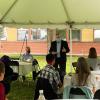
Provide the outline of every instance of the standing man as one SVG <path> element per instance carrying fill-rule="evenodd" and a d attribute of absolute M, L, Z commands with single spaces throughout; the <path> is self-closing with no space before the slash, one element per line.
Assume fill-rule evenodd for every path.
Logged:
<path fill-rule="evenodd" d="M 56 30 L 56 41 L 53 41 L 51 44 L 51 46 L 49 52 L 54 55 L 56 59 L 54 67 L 55 67 L 55 69 L 59 71 L 61 81 L 63 82 L 64 76 L 66 72 L 66 52 L 67 54 L 70 50 L 68 46 L 68 45 L 67 41 L 61 40 L 60 34 L 58 30 Z"/>

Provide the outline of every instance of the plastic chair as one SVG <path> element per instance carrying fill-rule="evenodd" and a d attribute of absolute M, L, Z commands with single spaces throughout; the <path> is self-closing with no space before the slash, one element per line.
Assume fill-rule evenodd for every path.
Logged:
<path fill-rule="evenodd" d="M 69 98 L 74 99 L 89 99 L 85 96 L 87 95 L 78 87 L 74 88 L 73 86 L 70 91 L 70 93 Z"/>
<path fill-rule="evenodd" d="M 88 87 L 84 86 L 79 86 L 81 87 L 77 86 L 78 87 L 74 86 L 68 86 L 64 88 L 63 97 L 63 99 L 92 99 L 93 97 L 93 93 L 92 92 Z"/>

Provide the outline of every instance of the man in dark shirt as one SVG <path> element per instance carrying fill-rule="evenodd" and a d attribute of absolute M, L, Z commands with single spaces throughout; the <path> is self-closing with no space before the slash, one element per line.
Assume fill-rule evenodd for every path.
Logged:
<path fill-rule="evenodd" d="M 60 36 L 60 34 L 58 30 L 56 30 L 56 38 L 57 40 L 52 42 L 51 45 L 49 52 L 54 55 L 56 59 L 54 67 L 57 68 L 55 69 L 59 71 L 61 81 L 63 82 L 64 76 L 66 72 L 66 62 L 67 58 L 66 57 L 66 52 L 67 54 L 70 50 L 68 46 L 68 45 L 67 41 L 62 40 Z"/>

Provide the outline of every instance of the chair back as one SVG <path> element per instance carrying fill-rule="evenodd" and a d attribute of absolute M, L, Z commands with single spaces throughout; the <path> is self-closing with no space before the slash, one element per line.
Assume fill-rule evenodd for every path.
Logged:
<path fill-rule="evenodd" d="M 33 67 L 34 66 L 38 64 L 38 62 L 35 58 L 32 63 Z"/>
<path fill-rule="evenodd" d="M 40 71 L 40 67 L 38 62 L 35 58 L 32 62 L 33 70 L 36 74 L 37 73 Z"/>
<path fill-rule="evenodd" d="M 93 97 L 93 93 L 92 92 L 88 87 L 84 86 L 68 86 L 64 88 L 63 97 L 63 99 L 92 99 Z"/>
<path fill-rule="evenodd" d="M 38 78 L 35 90 L 35 93 L 34 100 L 37 100 L 39 95 L 39 90 L 43 90 L 45 98 L 47 99 L 45 100 L 51 100 L 59 98 L 58 97 L 56 93 L 54 91 L 48 79 L 42 78 Z"/>
<path fill-rule="evenodd" d="M 37 84 L 39 89 L 39 90 L 43 90 L 48 91 L 48 87 L 50 91 L 51 89 L 52 91 L 52 87 L 48 79 L 42 78 L 38 78 Z"/>
<path fill-rule="evenodd" d="M 78 87 L 72 87 L 70 91 L 70 93 L 69 98 L 72 99 L 89 99 L 85 96 L 87 95 Z"/>
<path fill-rule="evenodd" d="M 10 64 L 10 67 L 14 70 L 12 71 L 16 72 L 16 67 L 17 69 L 18 74 L 19 72 L 19 62 L 17 61 L 10 61 L 9 66 Z"/>
<path fill-rule="evenodd" d="M 10 66 L 19 66 L 19 62 L 17 61 L 10 61 Z"/>

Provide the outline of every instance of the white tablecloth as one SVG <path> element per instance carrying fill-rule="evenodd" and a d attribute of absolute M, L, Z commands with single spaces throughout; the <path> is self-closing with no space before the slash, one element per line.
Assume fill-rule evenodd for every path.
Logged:
<path fill-rule="evenodd" d="M 19 62 L 19 66 L 10 66 L 13 70 L 15 72 L 19 73 L 19 75 L 25 75 L 33 71 L 37 71 L 36 72 L 40 71 L 40 68 L 38 64 L 37 64 L 33 66 L 32 67 L 32 63 L 27 62 L 17 61 Z"/>
<path fill-rule="evenodd" d="M 32 63 L 24 62 L 19 62 L 19 74 L 21 75 L 25 75 L 33 71 Z"/>

